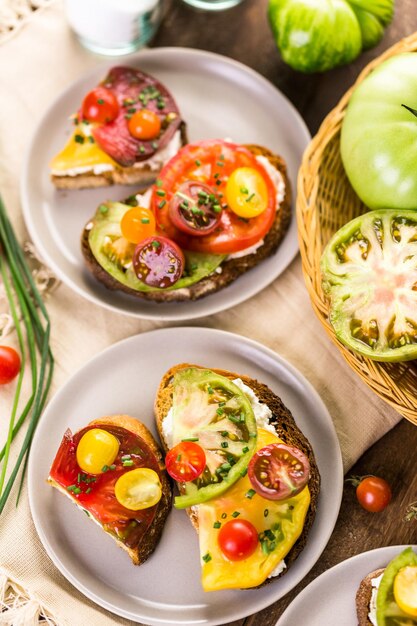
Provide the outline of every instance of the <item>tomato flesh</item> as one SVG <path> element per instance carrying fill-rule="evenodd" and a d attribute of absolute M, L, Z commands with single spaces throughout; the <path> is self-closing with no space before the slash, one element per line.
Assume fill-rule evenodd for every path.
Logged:
<path fill-rule="evenodd" d="M 164 166 L 159 177 L 159 185 L 153 189 L 152 206 L 159 226 L 167 236 L 176 241 L 182 248 L 203 253 L 228 254 L 245 249 L 257 243 L 269 232 L 276 214 L 276 191 L 273 183 L 265 169 L 248 149 L 242 146 L 220 140 L 208 140 L 186 146 L 179 151 L 177 155 Z M 171 219 L 169 211 L 170 202 L 182 184 L 190 181 L 194 181 L 207 185 L 220 200 L 222 209 L 218 225 L 212 232 L 202 237 L 190 237 L 175 226 Z M 267 204 L 262 214 L 250 219 L 242 218 L 229 209 L 225 197 L 227 181 L 234 170 L 243 167 L 247 167 L 257 171 L 263 179 L 267 192 Z M 164 192 L 165 202 L 161 202 L 160 192 Z"/>
<path fill-rule="evenodd" d="M 82 106 L 82 118 L 90 122 L 103 123 L 108 123 L 113 121 L 117 116 L 119 112 L 119 106 L 117 98 L 111 90 L 104 87 L 97 87 L 85 96 Z"/>
<path fill-rule="evenodd" d="M 120 225 L 123 237 L 128 241 L 132 243 L 138 243 L 152 236 L 155 232 L 156 226 L 154 214 L 150 209 L 138 206 L 128 210 L 123 216 L 121 220 Z"/>
<path fill-rule="evenodd" d="M 0 384 L 7 384 L 11 382 L 19 373 L 21 368 L 21 361 L 20 357 L 18 353 L 14 348 L 7 346 L 0 346 Z"/>
<path fill-rule="evenodd" d="M 137 245 L 133 257 L 133 266 L 137 277 L 144 283 L 152 287 L 165 288 L 171 287 L 180 279 L 184 269 L 185 263 L 185 259 L 181 249 L 172 241 L 164 237 L 159 236 L 146 239 Z"/>
<path fill-rule="evenodd" d="M 257 531 L 253 524 L 246 520 L 242 519 L 236 519 L 229 521 L 221 527 L 218 536 L 218 544 L 223 554 L 231 561 L 240 561 L 245 559 L 252 555 L 256 549 L 259 541 Z"/>
<path fill-rule="evenodd" d="M 297 495 L 308 483 L 310 472 L 310 464 L 305 454 L 297 448 L 281 443 L 273 443 L 257 451 L 252 458 L 248 467 L 248 476 L 251 483 L 256 492 L 263 497 L 272 500 L 282 500 Z"/>
<path fill-rule="evenodd" d="M 391 488 L 387 481 L 379 477 L 373 476 L 363 478 L 357 487 L 356 494 L 358 501 L 363 508 L 369 512 L 381 512 L 387 507 L 391 500 L 392 496 Z"/>
<path fill-rule="evenodd" d="M 187 181 L 180 186 L 171 199 L 169 207 L 169 215 L 175 227 L 187 234 L 193 236 L 203 236 L 212 232 L 217 226 L 220 220 L 221 207 L 219 200 L 208 185 L 192 181 Z"/>
<path fill-rule="evenodd" d="M 142 109 L 133 114 L 128 123 L 128 129 L 132 136 L 138 139 L 145 140 L 150 140 L 158 137 L 161 129 L 161 121 L 158 115 L 153 111 L 146 109 Z"/>
<path fill-rule="evenodd" d="M 206 456 L 202 447 L 194 442 L 187 442 L 183 441 L 173 447 L 167 454 L 165 461 L 167 471 L 172 478 L 179 482 L 187 482 L 192 481 L 199 477 L 204 471 L 206 464 Z"/>

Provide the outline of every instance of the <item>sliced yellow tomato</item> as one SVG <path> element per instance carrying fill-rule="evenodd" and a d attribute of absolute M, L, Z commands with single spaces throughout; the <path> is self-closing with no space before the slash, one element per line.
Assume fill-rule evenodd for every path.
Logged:
<path fill-rule="evenodd" d="M 125 239 L 132 243 L 138 243 L 154 235 L 156 230 L 154 213 L 150 209 L 138 206 L 130 209 L 123 215 L 120 225 L 122 233 Z"/>
<path fill-rule="evenodd" d="M 162 495 L 162 487 L 157 473 L 153 470 L 149 468 L 137 468 L 122 475 L 117 481 L 115 485 L 115 494 L 119 503 L 131 510 L 139 510 L 148 508 L 158 503 Z"/>
<path fill-rule="evenodd" d="M 268 203 L 268 191 L 266 183 L 260 172 L 254 168 L 246 167 L 242 167 L 234 170 L 229 177 L 226 187 L 226 201 L 231 210 L 240 217 L 245 218 L 252 218 L 258 216 L 266 210 Z"/>
<path fill-rule="evenodd" d="M 106 470 L 112 464 L 116 458 L 119 450 L 119 443 L 117 439 L 114 435 L 103 429 L 94 428 L 87 431 L 81 438 L 77 446 L 76 455 L 77 463 L 83 471 L 92 474 L 99 474 Z"/>
<path fill-rule="evenodd" d="M 394 598 L 399 607 L 406 613 L 411 616 L 416 617 L 417 615 L 417 566 L 407 566 L 399 571 L 394 581 Z"/>

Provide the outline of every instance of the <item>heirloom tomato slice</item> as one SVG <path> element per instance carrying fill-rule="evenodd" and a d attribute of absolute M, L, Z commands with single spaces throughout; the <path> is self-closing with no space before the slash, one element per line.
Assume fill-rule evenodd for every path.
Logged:
<path fill-rule="evenodd" d="M 417 358 L 417 212 L 409 210 L 378 210 L 359 216 L 341 228 L 332 238 L 324 251 L 321 262 L 324 289 L 330 300 L 330 321 L 339 340 L 358 353 L 378 361 L 403 361 Z"/>
<path fill-rule="evenodd" d="M 184 249 L 202 253 L 227 254 L 246 249 L 261 241 L 271 228 L 276 214 L 276 190 L 267 172 L 252 153 L 245 147 L 221 140 L 215 139 L 188 145 L 181 149 L 176 156 L 167 163 L 162 170 L 153 192 L 152 205 L 159 227 L 167 237 L 174 240 Z M 190 182 L 198 182 L 211 189 L 216 201 L 220 203 L 221 212 L 217 226 L 213 231 L 203 236 L 191 236 L 176 226 L 170 215 L 170 207 L 178 191 L 181 193 L 182 185 Z M 249 219 L 240 217 L 229 208 L 226 199 L 226 188 L 229 177 L 237 168 L 249 168 L 259 173 L 265 183 L 266 189 L 266 209 L 259 215 Z M 248 191 L 248 201 L 252 201 L 253 194 Z"/>

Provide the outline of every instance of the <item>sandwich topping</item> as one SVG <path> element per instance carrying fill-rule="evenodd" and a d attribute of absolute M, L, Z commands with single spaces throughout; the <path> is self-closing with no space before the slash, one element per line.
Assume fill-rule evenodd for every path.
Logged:
<path fill-rule="evenodd" d="M 415 626 L 417 622 L 417 555 L 410 546 L 390 562 L 381 576 L 372 581 L 373 589 L 368 618 L 374 626 Z"/>
<path fill-rule="evenodd" d="M 152 450 L 142 438 L 124 428 L 107 424 L 88 426 L 73 435 L 70 430 L 65 433 L 51 468 L 49 480 L 56 484 L 108 532 L 130 548 L 135 548 L 145 535 L 155 516 L 162 495 L 161 482 L 161 472 L 156 458 Z"/>

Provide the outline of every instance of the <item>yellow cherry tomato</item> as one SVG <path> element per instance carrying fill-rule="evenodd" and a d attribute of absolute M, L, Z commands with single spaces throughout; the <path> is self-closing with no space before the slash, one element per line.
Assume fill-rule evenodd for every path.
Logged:
<path fill-rule="evenodd" d="M 233 171 L 229 177 L 226 187 L 226 201 L 231 210 L 240 217 L 245 218 L 251 218 L 259 215 L 266 210 L 268 203 L 268 192 L 266 183 L 260 172 L 253 168 L 247 167 L 241 167 Z"/>
<path fill-rule="evenodd" d="M 77 446 L 76 455 L 77 463 L 83 471 L 92 474 L 98 474 L 102 473 L 104 467 L 112 465 L 117 456 L 119 449 L 119 442 L 115 436 L 107 431 L 99 428 L 94 428 L 87 431 L 81 438 Z"/>
<path fill-rule="evenodd" d="M 123 216 L 120 224 L 123 237 L 132 243 L 138 243 L 154 235 L 156 229 L 154 213 L 149 209 L 140 206 L 129 209 Z"/>
<path fill-rule="evenodd" d="M 149 468 L 137 468 L 123 474 L 117 481 L 115 485 L 115 492 L 116 498 L 121 505 L 131 510 L 139 510 L 148 508 L 158 503 L 162 495 L 162 487 L 157 473 L 153 470 Z"/>
<path fill-rule="evenodd" d="M 417 616 L 417 566 L 407 566 L 399 571 L 394 581 L 394 598 L 399 607 L 408 615 L 415 617 Z"/>

